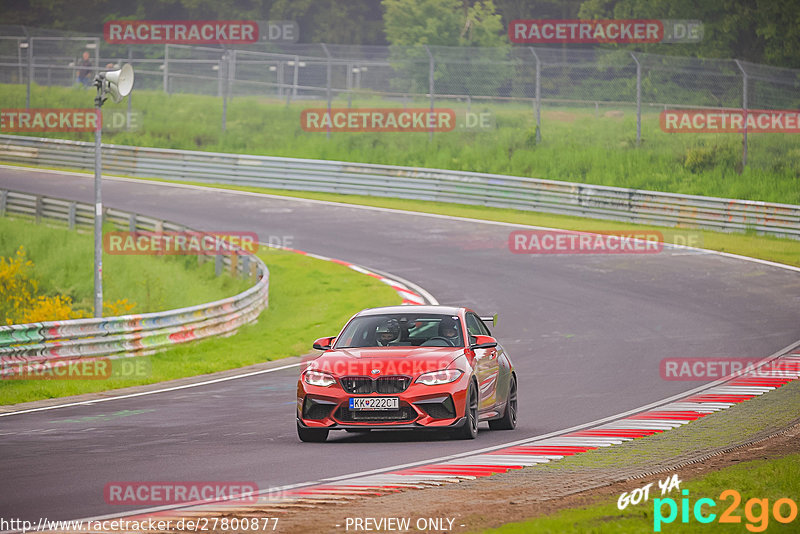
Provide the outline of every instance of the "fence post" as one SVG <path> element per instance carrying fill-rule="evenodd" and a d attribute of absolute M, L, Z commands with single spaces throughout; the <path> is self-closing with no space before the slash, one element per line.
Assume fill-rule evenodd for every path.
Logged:
<path fill-rule="evenodd" d="M 352 84 L 353 86 L 352 78 L 352 74 L 353 64 L 348 62 L 346 68 L 346 86 L 348 98 L 348 109 L 352 108 Z"/>
<path fill-rule="evenodd" d="M 230 54 L 229 60 L 230 62 L 229 67 L 227 71 L 227 83 L 229 84 L 228 91 L 229 99 L 233 99 L 234 95 L 236 73 L 237 51 L 236 49 L 233 49 Z"/>
<path fill-rule="evenodd" d="M 278 87 L 277 96 L 279 99 L 283 97 L 284 83 L 284 62 L 279 60 L 277 67 L 277 81 Z"/>
<path fill-rule="evenodd" d="M 327 103 L 328 119 L 330 120 L 331 116 L 332 102 L 332 68 L 331 59 L 332 59 L 327 46 L 325 43 L 321 43 L 321 46 L 326 55 L 326 59 L 327 63 L 326 68 L 326 95 Z M 330 123 L 328 123 L 326 136 L 330 140 Z"/>
<path fill-rule="evenodd" d="M 132 91 L 128 93 L 127 111 L 127 115 L 126 119 L 127 123 L 127 129 L 129 129 L 131 124 L 132 102 Z M 132 50 L 131 46 L 128 46 L 128 63 L 132 65 Z"/>
<path fill-rule="evenodd" d="M 223 101 L 222 118 L 222 132 L 226 131 L 227 108 L 228 92 L 228 73 L 229 67 L 228 52 L 226 50 L 221 59 L 220 64 L 220 69 L 224 71 L 222 74 L 221 85 Z"/>
<path fill-rule="evenodd" d="M 293 63 L 294 68 L 293 77 L 293 86 L 291 90 L 287 87 L 286 90 L 286 101 L 285 105 L 288 107 L 293 97 L 296 96 L 296 91 L 298 80 L 299 58 L 298 56 L 295 56 Z"/>
<path fill-rule="evenodd" d="M 299 62 L 300 64 L 299 56 L 295 56 L 295 62 L 294 67 L 293 80 L 292 99 L 296 99 L 297 95 L 299 80 Z"/>
<path fill-rule="evenodd" d="M 631 52 L 630 54 L 636 64 L 636 89 L 637 119 L 637 123 L 636 144 L 639 145 L 641 141 L 641 65 L 635 54 Z"/>
<path fill-rule="evenodd" d="M 223 256 L 220 254 L 216 254 L 215 259 L 215 276 L 219 277 L 222 274 L 224 266 L 223 260 Z"/>
<path fill-rule="evenodd" d="M 429 84 L 430 106 L 431 117 L 433 116 L 434 108 L 434 95 L 435 87 L 434 83 L 435 62 L 434 58 L 429 49 L 428 45 L 423 45 L 429 58 Z M 431 141 L 433 137 L 433 127 L 429 131 L 429 141 Z"/>
<path fill-rule="evenodd" d="M 218 97 L 222 99 L 224 92 L 223 86 L 224 64 L 224 52 L 218 61 L 217 66 L 217 73 Z"/>
<path fill-rule="evenodd" d="M 541 141 L 541 124 L 540 120 L 541 102 L 541 62 L 533 47 L 529 47 L 535 59 L 536 63 L 535 69 L 536 71 L 535 94 L 535 104 L 536 126 L 536 136 L 535 136 L 537 144 Z"/>
<path fill-rule="evenodd" d="M 7 206 L 8 192 L 7 190 L 3 190 L 1 191 L 0 192 L 0 217 L 5 217 Z"/>
<path fill-rule="evenodd" d="M 33 62 L 33 49 L 34 39 L 32 36 L 28 41 L 27 51 L 28 71 L 27 81 L 26 104 L 26 109 L 30 109 L 31 91 L 31 86 L 34 73 Z"/>
<path fill-rule="evenodd" d="M 748 148 L 748 129 L 747 125 L 748 113 L 748 76 L 740 61 L 736 58 L 735 62 L 742 73 L 743 81 L 742 104 L 744 112 L 743 144 L 742 149 L 742 173 L 747 164 Z"/>
<path fill-rule="evenodd" d="M 23 71 L 22 54 L 21 50 L 23 49 L 22 44 L 23 44 L 21 39 L 17 39 L 16 44 L 17 44 L 18 68 L 18 79 L 21 84 L 23 77 Z M 26 40 L 25 44 L 26 52 L 28 44 Z"/>
<path fill-rule="evenodd" d="M 163 76 L 163 89 L 166 94 L 169 94 L 169 84 L 168 80 L 169 72 L 169 65 L 168 67 L 169 59 L 169 50 L 170 44 L 165 44 Z"/>

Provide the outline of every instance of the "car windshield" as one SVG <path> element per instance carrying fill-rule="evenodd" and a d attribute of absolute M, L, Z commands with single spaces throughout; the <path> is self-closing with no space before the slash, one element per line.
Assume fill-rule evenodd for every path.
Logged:
<path fill-rule="evenodd" d="M 334 348 L 389 347 L 410 347 L 414 346 L 439 347 L 464 347 L 461 324 L 457 316 L 440 314 L 416 314 L 410 311 L 409 313 L 396 314 L 367 315 L 354 318 L 346 327 L 338 339 Z"/>

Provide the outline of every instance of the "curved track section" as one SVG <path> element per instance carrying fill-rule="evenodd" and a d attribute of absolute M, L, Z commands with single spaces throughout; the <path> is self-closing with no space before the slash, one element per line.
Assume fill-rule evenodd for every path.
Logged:
<path fill-rule="evenodd" d="M 178 222 L 203 230 L 255 231 L 263 242 L 274 236 L 292 236 L 292 247 L 394 273 L 428 288 L 442 304 L 466 304 L 481 313 L 500 312 L 501 322 L 493 332 L 502 339 L 517 367 L 520 380 L 520 425 L 514 433 L 481 431 L 477 442 L 457 442 L 397 432 L 334 436 L 328 443 L 299 445 L 294 430 L 294 392 L 297 370 L 291 369 L 196 388 L 0 419 L 4 456 L 1 515 L 30 519 L 83 517 L 126 512 L 103 502 L 103 488 L 108 482 L 124 480 L 252 480 L 265 489 L 460 453 L 553 432 L 629 410 L 694 388 L 700 383 L 664 381 L 659 377 L 659 362 L 666 357 L 765 357 L 800 338 L 800 276 L 793 270 L 711 254 L 666 251 L 653 255 L 514 255 L 506 247 L 510 225 L 167 184 L 110 178 L 104 181 L 104 204 Z M 84 201 L 92 198 L 92 180 L 86 175 L 0 168 L 0 184 L 6 188 Z"/>

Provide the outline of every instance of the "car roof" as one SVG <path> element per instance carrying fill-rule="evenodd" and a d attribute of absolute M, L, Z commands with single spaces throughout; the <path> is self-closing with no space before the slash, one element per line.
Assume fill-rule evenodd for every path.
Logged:
<path fill-rule="evenodd" d="M 450 315 L 458 315 L 460 311 L 466 309 L 461 307 L 434 305 L 399 305 L 395 306 L 391 306 L 371 308 L 360 311 L 356 316 L 364 316 L 388 314 L 417 313 L 426 314 L 424 313 Z"/>

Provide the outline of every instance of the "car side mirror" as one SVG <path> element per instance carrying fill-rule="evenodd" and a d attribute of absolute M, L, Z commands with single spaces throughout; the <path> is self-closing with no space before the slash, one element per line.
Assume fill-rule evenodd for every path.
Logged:
<path fill-rule="evenodd" d="M 478 335 L 473 337 L 474 341 L 475 342 L 471 343 L 469 348 L 473 350 L 478 349 L 486 349 L 496 347 L 498 344 L 496 339 L 490 336 Z"/>
<path fill-rule="evenodd" d="M 335 336 L 330 337 L 326 337 L 320 338 L 314 341 L 313 345 L 312 345 L 314 349 L 325 351 L 330 349 L 335 338 Z"/>

